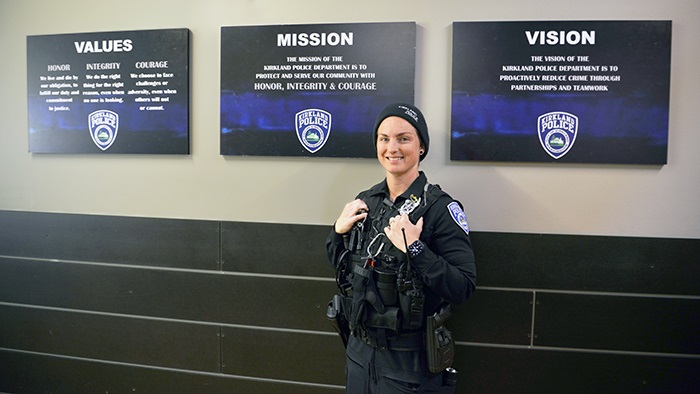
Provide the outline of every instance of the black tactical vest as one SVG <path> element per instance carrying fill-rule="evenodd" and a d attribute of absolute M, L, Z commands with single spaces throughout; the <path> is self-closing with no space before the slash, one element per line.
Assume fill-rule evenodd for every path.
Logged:
<path fill-rule="evenodd" d="M 402 333 L 419 330 L 424 326 L 425 320 L 423 283 L 410 265 L 410 260 L 406 255 L 394 246 L 384 233 L 389 219 L 401 213 L 407 213 L 412 223 L 416 222 L 440 196 L 445 194 L 438 186 L 427 183 L 421 196 L 412 195 L 398 208 L 387 198 L 383 199 L 377 196 L 368 196 L 366 191 L 357 196 L 368 204 L 369 215 L 362 221 L 354 225 L 346 242 L 346 250 L 341 257 L 337 268 L 336 277 L 342 295 L 345 316 L 353 333 L 382 332 L 389 336 L 396 336 Z"/>

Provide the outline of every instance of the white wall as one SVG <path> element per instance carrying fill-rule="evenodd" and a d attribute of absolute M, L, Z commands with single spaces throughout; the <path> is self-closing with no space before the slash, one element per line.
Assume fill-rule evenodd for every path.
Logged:
<path fill-rule="evenodd" d="M 330 1 L 326 0 L 160 0 L 80 1 L 0 0 L 0 209 L 158 217 L 311 224 L 331 224 L 346 201 L 362 189 L 380 181 L 384 172 L 375 160 L 310 158 L 226 157 L 219 155 L 219 27 L 241 25 L 396 21 L 414 21 L 418 24 L 416 102 L 428 119 L 431 132 L 431 153 L 422 165 L 432 183 L 437 183 L 464 203 L 473 230 L 488 231 L 700 238 L 700 153 L 700 43 L 700 1 L 694 0 L 539 0 L 453 1 L 387 0 Z M 669 163 L 662 167 L 521 164 L 454 162 L 449 161 L 449 134 L 451 67 L 451 22 L 456 21 L 506 21 L 511 20 L 673 20 Z M 192 32 L 191 155 L 185 157 L 126 155 L 41 155 L 28 153 L 27 110 L 26 35 L 30 35 L 188 27 Z"/>

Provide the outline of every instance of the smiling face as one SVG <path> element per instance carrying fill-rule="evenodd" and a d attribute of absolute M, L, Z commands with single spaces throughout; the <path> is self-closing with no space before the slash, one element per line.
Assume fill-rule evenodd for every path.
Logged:
<path fill-rule="evenodd" d="M 407 121 L 402 118 L 395 116 L 390 116 L 383 120 L 377 131 L 377 139 L 376 143 L 378 160 L 385 169 L 388 174 L 399 177 L 408 174 L 417 176 L 418 172 L 418 165 L 420 161 L 420 153 L 422 146 L 420 139 L 415 128 Z"/>

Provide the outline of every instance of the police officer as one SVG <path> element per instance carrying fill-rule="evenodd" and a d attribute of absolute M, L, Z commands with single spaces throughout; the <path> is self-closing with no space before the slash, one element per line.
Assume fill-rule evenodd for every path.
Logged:
<path fill-rule="evenodd" d="M 375 120 L 374 140 L 378 160 L 385 170 L 385 180 L 362 192 L 344 207 L 326 241 L 327 254 L 334 267 L 343 298 L 343 313 L 351 329 L 346 348 L 346 393 L 454 392 L 454 387 L 446 390 L 444 372 L 430 372 L 428 366 L 426 320 L 449 305 L 461 304 L 475 291 L 476 268 L 465 215 L 461 205 L 437 186 L 429 184 L 425 174 L 419 170 L 419 163 L 426 156 L 429 146 L 428 128 L 421 111 L 411 104 L 397 103 L 385 107 Z"/>

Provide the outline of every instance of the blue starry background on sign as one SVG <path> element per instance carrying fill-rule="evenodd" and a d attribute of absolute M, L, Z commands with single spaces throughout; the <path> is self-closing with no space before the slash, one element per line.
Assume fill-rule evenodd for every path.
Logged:
<path fill-rule="evenodd" d="M 451 160 L 640 164 L 665 164 L 667 160 L 669 105 L 671 21 L 613 21 L 567 22 L 457 22 L 453 24 L 453 62 L 451 136 Z M 565 156 L 555 159 L 542 148 L 537 135 L 537 117 L 551 111 L 564 111 L 579 117 L 579 128 L 575 144 Z M 595 32 L 595 44 L 562 45 L 540 45 L 538 32 Z M 505 81 L 500 78 L 504 76 L 566 76 L 567 81 Z M 556 66 L 556 71 L 504 71 L 505 66 L 539 66 Z M 608 66 L 608 71 L 561 71 L 560 66 L 590 66 Z M 521 85 L 538 85 L 537 89 L 555 85 L 558 90 L 520 90 Z M 619 81 L 591 81 L 591 75 L 619 78 Z M 588 76 L 588 81 L 568 81 L 569 76 Z M 586 90 L 589 86 L 603 86 L 608 91 Z M 525 32 L 529 32 L 535 44 L 531 45 Z M 533 61 L 532 56 L 542 56 L 543 61 Z M 561 60 L 545 61 L 545 55 Z M 561 85 L 570 86 L 571 90 L 562 91 Z M 578 61 L 579 57 L 587 57 L 587 61 Z"/>
<path fill-rule="evenodd" d="M 189 154 L 189 45 L 190 33 L 188 29 L 165 29 L 157 30 L 123 31 L 33 36 L 27 36 L 27 54 L 29 150 L 33 153 L 94 153 L 109 154 L 113 153 L 138 154 Z M 109 110 L 119 114 L 119 127 L 116 139 L 108 149 L 103 151 L 95 145 L 90 135 L 88 115 L 97 110 Z M 39 94 L 47 89 L 41 87 L 48 81 L 41 81 L 40 76 L 64 77 L 69 74 L 79 78 L 68 82 L 77 86 L 60 90 L 80 91 L 72 96 L 61 95 L 57 97 L 74 99 L 70 103 L 54 104 L 47 102 L 47 96 Z M 122 39 L 131 39 L 133 50 L 116 52 L 97 51 L 108 42 Z M 84 83 L 123 83 L 123 86 L 94 89 L 111 93 L 85 96 Z M 139 61 L 168 61 L 168 69 L 145 69 L 135 66 Z M 119 69 L 109 70 L 87 70 L 86 63 L 119 63 Z M 153 74 L 167 72 L 173 75 L 168 78 L 145 79 L 131 76 L 144 73 Z M 92 42 L 95 52 L 77 53 L 75 43 Z M 146 104 L 136 101 L 137 96 L 151 99 L 158 97 L 168 98 L 167 102 Z M 70 64 L 70 71 L 47 72 L 47 65 Z M 167 81 L 169 85 L 156 87 L 136 85 L 140 81 Z M 119 75 L 119 78 L 87 79 L 86 75 Z M 167 95 L 152 92 L 166 88 L 173 92 Z M 150 111 L 140 109 L 145 106 L 162 107 L 162 109 Z M 49 107 L 70 107 L 65 111 L 51 111 Z M 149 90 L 149 94 L 129 94 L 133 91 Z M 104 101 L 99 103 L 83 102 L 86 98 Z M 121 90 L 124 94 L 113 94 Z"/>
<path fill-rule="evenodd" d="M 414 96 L 416 24 L 412 22 L 372 23 L 222 27 L 221 32 L 221 79 L 220 154 L 225 155 L 349 157 L 375 158 L 375 151 L 371 142 L 374 118 L 386 104 L 399 101 L 413 103 Z M 333 120 L 330 137 L 321 149 L 313 153 L 309 151 L 300 143 L 295 131 L 295 113 L 312 108 L 330 112 Z M 328 36 L 333 33 L 353 33 L 353 45 L 277 46 L 278 34 L 324 33 Z M 313 66 L 358 65 L 357 70 L 313 70 Z M 267 66 L 290 66 L 310 65 L 312 70 L 265 70 Z M 359 73 L 357 78 L 326 77 L 331 73 Z M 355 83 L 376 83 L 376 89 L 353 89 Z M 288 57 L 318 59 L 306 62 L 288 61 Z M 275 78 L 257 78 L 256 74 L 280 74 Z M 288 82 L 300 87 L 293 89 L 288 87 Z M 288 79 L 283 74 L 292 74 Z"/>

